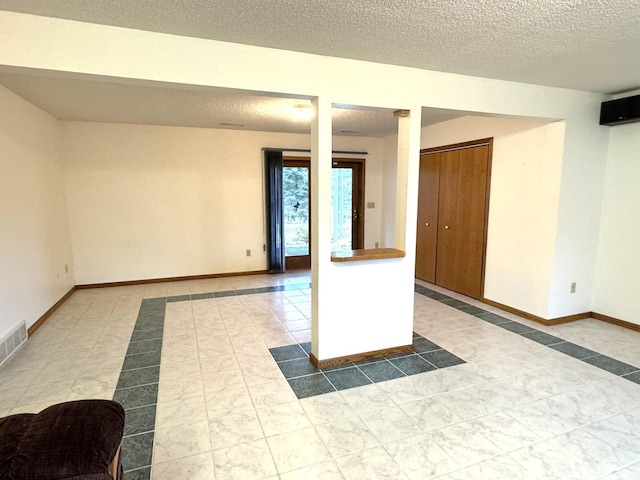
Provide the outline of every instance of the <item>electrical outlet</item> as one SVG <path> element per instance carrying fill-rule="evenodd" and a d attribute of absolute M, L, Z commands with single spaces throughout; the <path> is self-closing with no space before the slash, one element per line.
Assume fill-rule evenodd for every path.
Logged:
<path fill-rule="evenodd" d="M 251 256 L 251 251 L 252 250 L 248 249 L 246 251 L 246 256 L 249 257 Z"/>
<path fill-rule="evenodd" d="M 576 282 L 572 282 L 570 286 L 570 293 L 575 293 L 576 291 Z"/>
<path fill-rule="evenodd" d="M 372 209 L 375 208 L 375 202 L 367 202 L 367 207 L 368 209 Z"/>
<path fill-rule="evenodd" d="M 375 248 L 379 248 L 379 242 L 375 242 Z"/>

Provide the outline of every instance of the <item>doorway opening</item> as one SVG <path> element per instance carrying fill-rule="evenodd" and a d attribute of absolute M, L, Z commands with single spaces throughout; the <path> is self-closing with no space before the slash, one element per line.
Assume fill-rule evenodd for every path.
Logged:
<path fill-rule="evenodd" d="M 311 232 L 310 223 L 310 161 L 306 158 L 284 157 L 283 162 L 283 205 L 285 265 L 287 270 L 311 268 L 310 239 Z M 332 233 L 331 246 L 332 251 L 362 249 L 364 242 L 364 159 L 346 159 L 334 158 L 332 173 L 332 222 L 331 229 Z"/>

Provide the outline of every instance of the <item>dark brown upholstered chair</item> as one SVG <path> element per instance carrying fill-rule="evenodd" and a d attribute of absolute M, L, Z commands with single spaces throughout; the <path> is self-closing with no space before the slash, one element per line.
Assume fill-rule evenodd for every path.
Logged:
<path fill-rule="evenodd" d="M 53 405 L 36 414 L 17 414 L 0 419 L 0 480 L 122 480 L 122 468 L 120 464 L 120 447 L 123 435 L 125 414 L 121 404 L 108 400 L 82 400 Z"/>

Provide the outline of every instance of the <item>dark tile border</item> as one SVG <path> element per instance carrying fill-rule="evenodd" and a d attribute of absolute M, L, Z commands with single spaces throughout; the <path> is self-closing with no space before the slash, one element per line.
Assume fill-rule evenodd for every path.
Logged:
<path fill-rule="evenodd" d="M 311 288 L 309 283 L 287 285 L 181 295 L 147 299 L 143 299 L 131 337 L 113 398 L 125 407 L 125 428 L 122 451 L 122 465 L 127 479 L 149 480 L 150 476 L 155 424 L 163 332 L 166 307 L 168 303 L 293 290 L 301 290 Z M 310 343 L 296 346 L 302 357 L 309 357 L 303 348 L 310 350 Z"/>
<path fill-rule="evenodd" d="M 298 399 L 385 381 L 426 372 L 433 371 L 466 362 L 415 332 L 413 333 L 414 352 L 320 369 L 316 369 L 311 363 L 309 358 L 310 350 L 310 343 L 288 345 L 270 349 L 271 354 Z M 426 355 L 432 355 L 433 362 Z"/>
<path fill-rule="evenodd" d="M 126 415 L 122 463 L 128 479 L 150 480 L 161 352 L 166 303 L 308 289 L 311 283 L 296 284 L 202 293 L 147 299 L 142 301 L 113 399 L 121 403 L 125 409 Z M 318 370 L 307 362 L 312 347 L 309 342 L 270 349 L 272 356 L 287 378 L 289 384 L 299 399 L 354 387 L 436 370 L 463 363 L 463 360 L 414 332 L 414 353 L 384 358 L 374 362 L 363 362 Z M 422 286 L 415 285 L 416 292 L 516 334 L 574 357 L 640 385 L 640 368 L 619 361 L 512 320 Z"/>
<path fill-rule="evenodd" d="M 546 346 L 589 364 L 636 383 L 640 383 L 640 368 L 623 362 L 552 335 L 485 310 L 481 308 L 447 296 L 421 285 L 415 284 L 415 292 L 466 313 L 473 315 L 479 319 Z M 430 353 L 425 353 L 420 355 L 429 359 Z M 434 364 L 439 362 L 428 360 Z"/>
<path fill-rule="evenodd" d="M 163 331 L 166 306 L 167 302 L 178 301 L 178 297 L 143 299 L 125 357 L 113 399 L 122 404 L 125 410 L 125 430 L 122 445 L 122 463 L 126 478 L 149 480 L 153 446 Z"/>

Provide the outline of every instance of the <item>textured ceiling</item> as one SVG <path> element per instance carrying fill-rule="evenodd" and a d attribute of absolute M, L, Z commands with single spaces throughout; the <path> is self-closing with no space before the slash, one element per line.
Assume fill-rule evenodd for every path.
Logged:
<path fill-rule="evenodd" d="M 309 134 L 310 122 L 293 118 L 293 106 L 299 104 L 310 104 L 309 98 L 284 98 L 228 89 L 189 86 L 150 82 L 142 82 L 133 84 L 102 77 L 64 75 L 57 73 L 17 69 L 6 71 L 0 70 L 0 83 L 17 94 L 60 120 L 212 128 Z M 343 106 L 333 109 L 333 130 L 335 135 L 379 137 L 397 133 L 397 122 L 392 109 L 365 109 Z M 423 125 L 436 123 L 460 116 L 461 112 L 451 112 L 433 109 L 425 109 Z"/>
<path fill-rule="evenodd" d="M 479 76 L 608 93 L 630 90 L 640 87 L 640 3 L 636 0 L 360 0 L 5 0 L 0 0 L 0 9 L 161 32 L 320 54 Z"/>
<path fill-rule="evenodd" d="M 196 37 L 486 77 L 614 94 L 640 88 L 640 2 L 636 0 L 331 0 L 0 0 L 0 10 L 5 10 Z M 248 92 L 157 83 L 132 84 L 101 77 L 65 76 L 51 72 L 11 69 L 0 72 L 0 83 L 57 118 L 71 120 L 308 133 L 308 122 L 291 120 L 291 106 L 309 99 L 280 98 Z M 334 132 L 339 135 L 383 136 L 395 132 L 397 123 L 388 109 L 334 109 Z M 423 125 L 437 123 L 465 113 L 424 109 Z"/>

